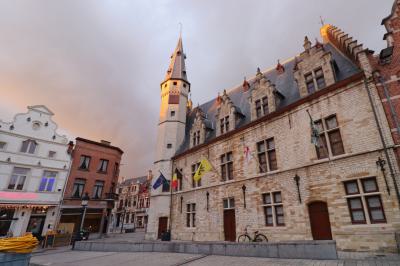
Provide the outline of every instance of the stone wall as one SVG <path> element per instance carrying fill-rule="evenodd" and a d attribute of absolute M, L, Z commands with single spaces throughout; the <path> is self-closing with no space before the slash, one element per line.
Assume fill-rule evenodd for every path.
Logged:
<path fill-rule="evenodd" d="M 177 158 L 174 163 L 183 170 L 183 191 L 174 193 L 172 201 L 172 238 L 182 240 L 224 240 L 223 219 L 223 198 L 235 197 L 236 237 L 248 226 L 251 234 L 255 229 L 265 233 L 271 241 L 300 240 L 312 240 L 307 204 L 316 201 L 323 201 L 327 203 L 333 238 L 341 250 L 378 250 L 393 251 L 396 247 L 394 232 L 399 229 L 400 216 L 391 178 L 386 178 L 392 194 L 388 195 L 383 175 L 376 166 L 377 157 L 383 157 L 382 146 L 364 84 L 359 81 L 300 105 L 266 122 L 263 122 L 220 141 L 211 144 L 202 149 Z M 350 217 L 343 181 L 372 176 L 376 176 L 387 222 L 382 224 L 372 224 L 352 225 Z M 345 154 L 320 160 L 317 159 L 315 148 L 310 142 L 310 121 L 305 110 L 309 110 L 314 120 L 336 114 L 343 142 Z M 265 227 L 265 218 L 262 203 L 262 193 L 280 191 L 282 195 L 285 226 Z M 278 165 L 278 170 L 264 174 L 258 173 L 256 143 L 271 137 L 275 140 Z M 191 165 L 201 160 L 207 157 L 215 169 L 202 177 L 202 188 L 191 189 Z M 234 180 L 222 182 L 220 177 L 219 160 L 220 154 L 233 151 L 234 165 Z M 196 228 L 186 228 L 186 207 L 187 203 L 196 203 Z M 250 148 L 253 158 L 246 164 L 243 151 L 246 146 Z M 300 191 L 302 202 L 299 202 L 297 188 L 293 177 L 297 174 L 300 178 Z M 378 106 L 378 114 L 386 128 L 388 128 L 382 108 Z M 242 185 L 246 184 L 246 208 L 244 207 Z M 385 139 L 391 144 L 390 130 L 384 130 Z M 370 84 L 374 99 L 378 99 L 374 86 Z M 209 192 L 209 206 L 207 211 L 206 192 Z"/>

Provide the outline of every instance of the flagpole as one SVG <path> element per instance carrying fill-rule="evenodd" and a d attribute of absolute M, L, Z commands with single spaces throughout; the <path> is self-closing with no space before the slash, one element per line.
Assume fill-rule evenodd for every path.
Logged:
<path fill-rule="evenodd" d="M 171 179 L 169 184 L 170 194 L 170 208 L 169 212 L 170 210 L 169 217 L 170 217 L 169 222 L 169 226 L 170 240 L 171 238 L 172 221 L 172 179 L 174 164 L 172 160 L 171 163 Z"/>
<path fill-rule="evenodd" d="M 257 163 L 258 169 L 260 169 L 266 172 L 263 173 L 267 172 L 267 169 L 266 169 L 260 165 L 258 158 L 255 158 L 251 152 L 249 147 L 250 156 L 254 159 L 255 159 L 256 163 Z M 244 137 L 241 138 L 243 138 L 242 141 L 243 148 L 246 148 L 247 147 L 244 142 Z M 247 158 L 244 159 L 247 161 Z M 248 165 L 248 162 L 247 163 Z"/>
<path fill-rule="evenodd" d="M 222 179 L 222 177 L 216 169 L 213 164 L 209 159 L 210 158 L 204 158 L 209 162 L 211 166 L 214 171 L 212 171 L 216 173 L 216 174 L 220 179 L 221 181 Z M 201 157 L 206 157 L 204 155 Z"/>

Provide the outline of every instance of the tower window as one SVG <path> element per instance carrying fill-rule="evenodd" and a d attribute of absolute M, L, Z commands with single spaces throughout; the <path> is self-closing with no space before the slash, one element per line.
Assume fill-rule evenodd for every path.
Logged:
<path fill-rule="evenodd" d="M 184 82 L 183 87 L 186 88 L 186 84 Z"/>
<path fill-rule="evenodd" d="M 177 85 L 177 82 L 173 82 L 173 85 Z"/>
<path fill-rule="evenodd" d="M 172 148 L 172 144 L 170 143 L 168 143 L 167 146 L 168 149 Z"/>
<path fill-rule="evenodd" d="M 175 111 L 171 111 L 171 117 L 174 117 L 175 115 Z"/>

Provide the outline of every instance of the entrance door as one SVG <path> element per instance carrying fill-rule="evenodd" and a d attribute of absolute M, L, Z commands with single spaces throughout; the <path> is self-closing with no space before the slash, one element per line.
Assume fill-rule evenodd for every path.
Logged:
<path fill-rule="evenodd" d="M 40 236 L 42 235 L 42 231 L 46 217 L 47 216 L 31 216 L 29 221 L 28 226 L 26 231 L 29 232 L 33 232 L 31 233 L 35 236 Z"/>
<path fill-rule="evenodd" d="M 314 240 L 332 240 L 332 236 L 330 223 L 328 210 L 327 205 L 325 202 L 313 202 L 308 205 L 309 214 L 312 234 Z"/>
<path fill-rule="evenodd" d="M 14 209 L 0 209 L 0 236 L 6 236 L 9 231 L 10 226 L 13 220 L 14 220 L 13 215 L 14 217 Z"/>
<path fill-rule="evenodd" d="M 168 223 L 168 217 L 161 217 L 159 218 L 158 235 L 158 239 L 161 239 L 162 232 L 163 233 L 167 231 Z"/>
<path fill-rule="evenodd" d="M 235 242 L 236 240 L 236 230 L 235 213 L 235 209 L 225 209 L 224 212 L 224 231 L 225 241 L 231 241 Z"/>

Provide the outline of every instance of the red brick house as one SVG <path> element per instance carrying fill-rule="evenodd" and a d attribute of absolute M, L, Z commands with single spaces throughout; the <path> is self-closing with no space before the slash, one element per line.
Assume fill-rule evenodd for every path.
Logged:
<path fill-rule="evenodd" d="M 78 137 L 72 153 L 72 163 L 70 172 L 64 194 L 64 197 L 61 209 L 61 213 L 60 224 L 70 223 L 74 224 L 74 231 L 79 230 L 83 208 L 81 205 L 83 196 L 86 195 L 90 197 L 84 219 L 83 229 L 88 230 L 93 233 L 105 233 L 112 208 L 114 207 L 114 202 L 117 198 L 115 192 L 116 185 L 118 181 L 120 163 L 123 152 L 120 148 L 113 146 L 107 141 L 98 142 Z"/>

